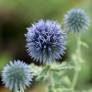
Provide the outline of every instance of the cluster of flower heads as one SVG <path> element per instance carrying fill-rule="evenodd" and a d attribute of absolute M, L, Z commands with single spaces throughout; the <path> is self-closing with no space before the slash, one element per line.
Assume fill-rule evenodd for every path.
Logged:
<path fill-rule="evenodd" d="M 13 91 L 14 92 L 19 92 L 17 91 L 24 92 L 23 90 L 27 88 L 26 87 L 30 86 L 31 82 L 33 77 L 29 66 L 25 63 L 19 60 L 16 61 L 15 59 L 14 62 L 11 62 L 5 66 L 2 72 L 2 80 L 6 87 Z"/>
<path fill-rule="evenodd" d="M 84 10 L 80 9 L 73 9 L 69 11 L 68 11 L 66 15 L 65 13 L 64 19 L 64 23 L 65 29 L 69 31 L 78 32 L 88 30 L 89 22 L 89 18 L 86 14 Z"/>
<path fill-rule="evenodd" d="M 30 27 L 27 28 L 27 33 L 25 35 L 27 44 L 26 42 L 26 45 L 28 54 L 35 60 L 38 62 L 46 64 L 47 63 L 52 62 L 60 58 L 65 52 L 66 46 L 65 48 L 66 42 L 66 33 L 62 30 L 61 26 L 58 22 L 49 20 L 39 20 L 38 22 L 34 24 Z M 26 87 L 27 87 L 31 84 L 32 80 L 33 77 L 30 69 L 28 65 L 19 60 L 14 60 L 14 62 L 11 62 L 5 66 L 2 72 L 2 80 L 6 87 L 15 92 L 17 92 L 19 90 L 23 92 Z M 67 12 L 69 13 L 65 14 L 64 21 L 64 27 L 69 31 L 78 32 L 82 30 L 87 30 L 89 25 L 89 19 L 85 12 L 81 9 L 73 9 L 69 11 Z"/>
<path fill-rule="evenodd" d="M 26 35 L 24 36 L 26 36 L 27 46 L 26 44 L 27 50 L 29 55 L 33 57 L 36 61 L 40 61 L 42 63 L 48 63 L 54 61 L 56 60 L 54 59 L 59 59 L 61 56 L 62 55 L 64 54 L 65 48 L 65 42 L 66 44 L 65 38 L 65 34 L 62 30 L 60 24 L 54 21 L 46 20 L 47 21 L 43 20 L 40 20 L 36 23 L 32 25 L 34 26 L 27 28 L 28 31 Z"/>

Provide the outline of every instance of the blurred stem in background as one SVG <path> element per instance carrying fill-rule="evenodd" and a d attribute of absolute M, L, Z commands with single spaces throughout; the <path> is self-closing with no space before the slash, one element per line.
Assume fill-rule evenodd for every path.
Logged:
<path fill-rule="evenodd" d="M 81 41 L 81 34 L 77 34 L 77 45 L 76 52 L 73 56 L 72 54 L 72 59 L 74 62 L 75 67 L 74 70 L 75 71 L 74 76 L 72 83 L 72 89 L 73 91 L 71 92 L 75 92 L 74 91 L 76 87 L 76 85 L 78 81 L 78 77 L 80 73 L 82 67 L 81 64 L 85 63 L 85 61 L 82 57 L 81 52 L 81 46 L 85 46 L 83 47 L 88 48 L 88 45 L 84 42 Z"/>
<path fill-rule="evenodd" d="M 72 87 L 72 92 L 74 92 L 77 82 L 78 77 L 79 75 L 80 69 L 81 67 L 79 63 L 81 59 L 83 61 L 81 58 L 80 60 L 81 56 L 81 47 L 80 40 L 81 42 L 80 35 L 81 34 L 78 34 L 77 39 L 77 45 L 76 52 L 73 56 L 72 54 L 72 58 L 74 62 L 75 67 L 74 70 L 75 71 L 73 81 L 72 79 L 72 84 L 71 89 Z M 75 55 L 75 56 L 74 57 L 74 55 Z"/>

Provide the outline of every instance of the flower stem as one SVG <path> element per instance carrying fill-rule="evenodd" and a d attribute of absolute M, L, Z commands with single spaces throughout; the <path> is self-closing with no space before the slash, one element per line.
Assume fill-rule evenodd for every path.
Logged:
<path fill-rule="evenodd" d="M 72 87 L 73 92 L 74 92 L 77 81 L 79 73 L 79 72 L 76 68 L 73 80 Z"/>
<path fill-rule="evenodd" d="M 76 52 L 76 56 L 74 60 L 74 64 L 75 66 L 74 71 L 75 73 L 73 79 L 72 87 L 70 88 L 72 88 L 72 92 L 74 92 L 76 85 L 79 74 L 80 70 L 80 65 L 79 64 L 80 60 L 79 62 L 81 53 L 80 46 L 80 36 L 78 36 L 77 41 L 77 47 Z M 77 61 L 77 62 L 76 63 L 76 61 Z"/>

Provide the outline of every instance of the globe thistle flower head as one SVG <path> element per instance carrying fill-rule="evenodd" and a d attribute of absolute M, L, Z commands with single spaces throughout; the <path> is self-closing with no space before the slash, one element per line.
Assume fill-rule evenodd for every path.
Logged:
<path fill-rule="evenodd" d="M 5 66 L 2 72 L 2 80 L 6 87 L 15 92 L 19 92 L 17 91 L 23 92 L 25 88 L 26 90 L 26 86 L 27 88 L 31 83 L 32 79 L 32 75 L 29 67 L 26 63 L 22 62 L 19 60 L 16 61 L 15 59 L 14 62 L 11 62 Z"/>
<path fill-rule="evenodd" d="M 66 40 L 65 42 L 66 35 L 62 30 L 60 24 L 54 21 L 46 20 L 39 20 L 37 23 L 33 24 L 34 25 L 26 29 L 28 30 L 27 34 L 25 34 L 26 38 L 27 45 L 26 43 L 26 45 L 28 54 L 33 58 L 35 59 L 33 60 L 39 61 L 41 63 L 49 63 L 53 61 L 55 61 L 55 59 L 59 59 L 61 56 L 62 55 L 63 55 L 65 50 L 65 46 Z"/>
<path fill-rule="evenodd" d="M 66 15 L 65 13 L 64 20 L 64 25 L 66 30 L 69 31 L 78 32 L 88 30 L 89 22 L 89 18 L 86 14 L 84 10 L 80 9 L 73 9 L 69 11 L 68 11 Z"/>

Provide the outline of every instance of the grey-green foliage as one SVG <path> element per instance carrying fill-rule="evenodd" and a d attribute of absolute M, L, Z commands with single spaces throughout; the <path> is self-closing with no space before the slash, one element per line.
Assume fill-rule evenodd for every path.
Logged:
<path fill-rule="evenodd" d="M 70 53 L 72 54 L 68 56 L 70 56 L 70 61 L 64 61 L 62 62 L 64 63 L 60 64 L 56 62 L 55 62 L 51 64 L 47 64 L 42 67 L 41 67 L 40 71 L 39 71 L 37 71 L 37 74 L 36 81 L 42 81 L 46 83 L 47 85 L 48 83 L 48 92 L 86 92 L 86 90 L 84 89 L 79 89 L 77 88 L 77 84 L 80 72 L 81 72 L 82 67 L 81 65 L 85 63 L 85 61 L 83 57 L 82 56 L 81 51 L 81 47 L 82 45 L 85 49 L 89 49 L 89 47 L 87 43 L 82 41 L 81 38 L 80 33 L 75 33 L 75 35 L 77 39 L 76 49 L 74 53 Z M 35 71 L 35 65 L 33 68 L 34 69 L 33 72 Z M 78 25 L 79 27 L 80 22 L 77 23 Z M 90 92 L 90 90 L 87 90 L 87 92 Z M 36 69 L 37 70 L 39 70 L 39 66 L 38 69 Z M 76 17 L 75 14 L 74 17 Z M 40 73 L 38 75 L 38 72 Z M 64 20 L 67 21 L 69 20 Z M 78 31 L 79 32 L 82 30 Z M 74 22 L 76 23 L 76 21 Z M 84 25 L 83 27 L 85 27 Z M 71 29 L 70 31 L 72 31 Z M 70 17 L 71 19 L 71 16 Z M 86 23 L 86 20 L 85 21 Z"/>
<path fill-rule="evenodd" d="M 76 49 L 74 53 L 71 53 L 71 55 L 69 55 L 70 61 L 63 61 L 63 63 L 61 64 L 56 62 L 49 64 L 47 64 L 41 67 L 41 69 L 39 69 L 39 66 L 37 70 L 38 70 L 37 73 L 34 74 L 37 75 L 36 80 L 37 81 L 42 81 L 46 83 L 47 85 L 48 83 L 48 92 L 86 92 L 86 90 L 87 89 L 78 89 L 77 85 L 78 81 L 79 75 L 82 69 L 82 64 L 86 63 L 85 62 L 84 58 L 82 56 L 81 47 L 84 47 L 85 49 L 89 49 L 89 47 L 87 43 L 81 40 L 80 31 L 82 32 L 81 30 L 77 31 L 80 33 L 76 33 L 76 31 L 74 31 L 75 33 L 75 35 L 77 39 Z M 34 73 L 36 67 L 34 66 L 36 65 L 32 65 L 33 73 Z M 89 90 L 87 90 L 87 92 L 88 92 L 92 91 L 91 89 Z M 80 22 L 77 23 L 78 25 L 79 26 L 80 26 Z M 74 17 L 76 18 L 75 14 Z M 71 18 L 71 16 L 68 17 Z M 87 20 L 84 21 L 87 22 Z M 64 20 L 67 21 L 69 20 Z M 73 30 L 68 30 L 71 31 Z M 76 23 L 76 21 L 74 22 Z M 73 26 L 72 24 L 71 26 Z M 83 27 L 85 27 L 84 25 Z"/>
<path fill-rule="evenodd" d="M 54 62 L 55 63 L 45 65 L 45 66 L 38 67 L 33 64 L 31 66 L 32 69 L 30 70 L 33 70 L 34 75 L 37 76 L 36 79 L 36 81 L 42 81 L 46 83 L 47 85 L 48 83 L 48 92 L 92 92 L 91 88 L 90 90 L 84 90 L 86 89 L 80 90 L 76 88 L 76 87 L 78 79 L 78 77 L 82 67 L 81 68 L 81 64 L 82 64 L 86 61 L 82 58 L 81 53 L 81 49 L 80 51 L 81 46 L 84 46 L 86 50 L 87 48 L 88 50 L 88 45 L 84 42 L 82 42 L 79 38 L 79 36 L 77 42 L 77 47 L 76 52 L 72 55 L 71 56 L 71 60 L 70 62 L 64 61 L 62 64 Z M 72 77 L 69 76 L 69 73 L 73 75 L 71 75 Z M 73 73 L 70 72 L 72 71 Z"/>

